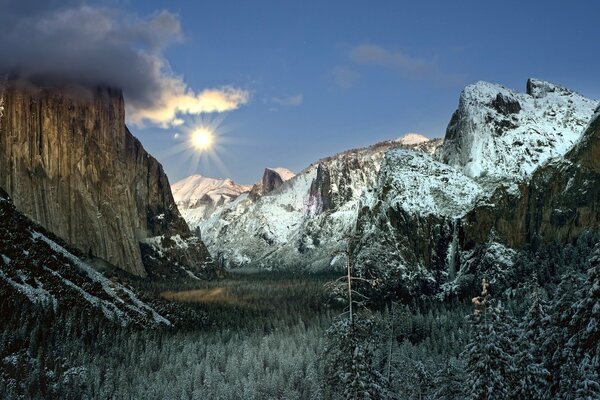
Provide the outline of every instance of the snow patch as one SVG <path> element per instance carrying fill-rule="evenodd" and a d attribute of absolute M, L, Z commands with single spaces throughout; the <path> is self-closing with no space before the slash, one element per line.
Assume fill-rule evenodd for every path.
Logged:
<path fill-rule="evenodd" d="M 419 144 L 430 141 L 430 139 L 423 135 L 416 133 L 408 133 L 395 141 L 403 145 L 414 145 Z"/>
<path fill-rule="evenodd" d="M 70 262 L 87 275 L 89 279 L 100 284 L 104 292 L 114 299 L 116 303 L 124 306 L 142 316 L 150 314 L 155 322 L 160 324 L 171 325 L 170 321 L 166 319 L 159 314 L 152 308 L 137 298 L 133 292 L 122 285 L 112 282 L 88 264 L 84 262 L 61 246 L 41 233 L 34 231 L 31 233 L 33 240 L 41 240 L 47 244 L 51 249 L 67 258 Z M 115 318 L 119 320 L 124 324 L 128 323 L 128 318 L 123 311 L 118 308 L 114 303 L 107 300 L 101 299 L 89 293 L 68 279 L 64 277 L 58 272 L 46 267 L 43 267 L 49 272 L 62 280 L 66 285 L 71 287 L 80 293 L 82 297 L 92 304 L 100 307 L 105 315 L 109 318 Z"/>

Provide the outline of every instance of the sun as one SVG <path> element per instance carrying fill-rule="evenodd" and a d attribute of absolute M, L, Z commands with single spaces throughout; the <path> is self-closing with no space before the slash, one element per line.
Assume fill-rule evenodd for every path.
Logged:
<path fill-rule="evenodd" d="M 214 142 L 214 135 L 212 131 L 204 127 L 200 127 L 195 130 L 191 133 L 191 143 L 194 148 L 199 151 L 205 151 L 211 149 Z"/>

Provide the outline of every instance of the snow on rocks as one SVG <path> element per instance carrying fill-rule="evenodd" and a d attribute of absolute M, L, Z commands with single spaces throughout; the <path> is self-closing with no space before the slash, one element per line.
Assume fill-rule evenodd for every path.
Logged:
<path fill-rule="evenodd" d="M 480 179 L 521 179 L 529 175 L 540 165 L 551 158 L 563 156 L 580 138 L 598 103 L 560 86 L 531 78 L 527 83 L 527 93 L 519 93 L 499 85 L 486 82 L 480 82 L 467 86 L 461 94 L 458 109 L 453 115 L 448 127 L 444 143 L 437 152 L 440 160 L 459 169 L 470 177 Z"/>
<path fill-rule="evenodd" d="M 423 135 L 416 133 L 408 133 L 396 140 L 399 143 L 405 145 L 413 145 L 423 143 L 428 141 L 431 140 Z"/>
<path fill-rule="evenodd" d="M 82 259 L 82 255 L 72 249 L 68 249 L 60 240 L 18 212 L 5 193 L 0 188 L 0 296 L 20 296 L 34 303 L 50 305 L 56 308 L 66 304 L 71 307 L 75 304 L 83 308 L 101 313 L 108 318 L 123 325 L 136 324 L 147 326 L 156 324 L 161 325 L 171 325 L 171 323 L 124 285 L 113 281 L 107 278 Z"/>
<path fill-rule="evenodd" d="M 140 317 L 145 317 L 149 314 L 155 322 L 160 324 L 171 325 L 171 323 L 142 301 L 130 290 L 124 286 L 111 281 L 92 267 L 43 234 L 34 231 L 31 235 L 34 241 L 40 240 L 46 243 L 53 251 L 62 255 L 81 271 L 84 272 L 91 281 L 100 284 L 104 292 L 110 296 L 110 300 L 100 298 L 86 291 L 82 288 L 68 279 L 61 276 L 59 272 L 46 268 L 49 272 L 63 280 L 64 283 L 78 291 L 86 301 L 95 306 L 100 307 L 107 318 L 119 320 L 124 325 L 130 322 L 130 316 L 116 305 L 124 306 L 130 311 L 139 314 Z"/>
<path fill-rule="evenodd" d="M 252 185 L 241 185 L 236 183 L 230 179 L 218 179 L 210 178 L 199 175 L 192 175 L 177 182 L 171 186 L 174 199 L 181 214 L 191 227 L 197 226 L 199 222 L 207 217 L 216 207 L 227 203 L 238 196 L 242 193 L 250 191 Z"/>
<path fill-rule="evenodd" d="M 377 187 L 378 193 L 376 198 L 391 207 L 400 208 L 411 214 L 425 215 L 429 214 L 458 217 L 469 210 L 482 193 L 480 185 L 454 168 L 436 161 L 426 154 L 403 149 L 392 149 L 387 152 L 380 171 Z"/>
<path fill-rule="evenodd" d="M 336 250 L 344 245 L 346 237 L 354 226 L 359 198 L 364 190 L 375 182 L 380 163 L 386 150 L 395 144 L 391 141 L 368 148 L 352 150 L 318 161 L 288 180 L 275 190 L 258 197 L 243 194 L 231 202 L 218 208 L 205 220 L 198 224 L 203 239 L 213 256 L 228 267 L 248 267 L 268 269 L 300 268 L 314 270 L 328 268 Z"/>

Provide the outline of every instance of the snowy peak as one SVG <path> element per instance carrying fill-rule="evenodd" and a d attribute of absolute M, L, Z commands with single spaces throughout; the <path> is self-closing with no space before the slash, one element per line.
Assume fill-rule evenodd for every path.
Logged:
<path fill-rule="evenodd" d="M 292 171 L 286 168 L 282 167 L 279 167 L 275 168 L 266 168 L 268 169 L 275 172 L 281 177 L 283 181 L 287 181 L 294 177 L 296 174 Z"/>
<path fill-rule="evenodd" d="M 198 227 L 212 254 L 218 257 L 224 266 L 232 268 L 245 266 L 269 269 L 302 268 L 308 270 L 319 270 L 331 267 L 334 250 L 343 247 L 356 222 L 357 208 L 361 194 L 376 181 L 377 173 L 386 150 L 399 144 L 390 141 L 365 148 L 350 150 L 315 162 L 289 180 L 283 183 L 282 172 L 272 168 L 266 169 L 261 182 L 248 194 L 244 194 L 228 204 L 218 208 L 206 219 L 196 224 L 192 221 L 188 221 L 192 227 Z M 254 192 L 277 181 L 279 185 L 263 195 Z"/>
<path fill-rule="evenodd" d="M 280 167 L 276 168 L 265 168 L 261 181 L 254 185 L 250 192 L 250 197 L 256 200 L 259 197 L 272 192 L 283 185 L 283 183 L 289 180 L 295 176 L 295 173 L 285 168 Z"/>
<path fill-rule="evenodd" d="M 191 227 L 210 215 L 217 206 L 223 205 L 231 201 L 243 193 L 250 191 L 252 186 L 238 184 L 230 179 L 218 179 L 206 177 L 199 175 L 192 175 L 177 182 L 171 186 L 174 199 L 181 214 Z"/>
<path fill-rule="evenodd" d="M 196 208 L 202 204 L 208 202 L 228 201 L 236 197 L 242 193 L 249 191 L 252 186 L 240 185 L 229 179 L 217 179 L 206 177 L 199 175 L 192 175 L 177 182 L 171 186 L 171 188 L 175 201 L 179 208 Z"/>
<path fill-rule="evenodd" d="M 408 133 L 398 139 L 395 141 L 403 145 L 412 145 L 424 143 L 424 142 L 428 142 L 430 139 L 420 134 L 416 133 Z"/>
<path fill-rule="evenodd" d="M 542 98 L 549 94 L 559 94 L 565 96 L 576 94 L 576 93 L 567 88 L 561 86 L 556 84 L 533 78 L 529 78 L 526 85 L 526 93 L 531 96 L 535 98 Z"/>
<path fill-rule="evenodd" d="M 492 179 L 504 178 L 519 179 L 528 176 L 540 165 L 550 158 L 563 156 L 579 139 L 592 115 L 597 103 L 563 87 L 536 79 L 530 79 L 527 83 L 527 93 L 520 93 L 496 84 L 481 81 L 466 87 L 460 95 L 459 106 L 449 123 L 443 145 L 437 152 L 440 160 L 459 169 L 471 178 Z"/>

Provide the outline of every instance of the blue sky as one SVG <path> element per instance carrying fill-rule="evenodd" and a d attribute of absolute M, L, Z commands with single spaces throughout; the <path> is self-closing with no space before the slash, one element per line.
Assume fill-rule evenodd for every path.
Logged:
<path fill-rule="evenodd" d="M 526 79 L 532 76 L 562 84 L 590 97 L 600 98 L 600 83 L 597 72 L 600 59 L 599 36 L 595 21 L 600 7 L 594 2 L 539 2 L 429 1 L 411 2 L 389 1 L 336 1 L 327 2 L 255 1 L 249 2 L 220 0 L 216 2 L 164 1 L 131 1 L 119 6 L 144 17 L 165 8 L 180 18 L 184 39 L 164 51 L 172 70 L 195 90 L 231 85 L 249 91 L 250 97 L 246 104 L 227 112 L 217 132 L 223 136 L 218 154 L 222 164 L 213 161 L 196 163 L 169 150 L 179 142 L 172 136 L 198 123 L 199 118 L 183 116 L 184 126 L 166 128 L 130 126 L 132 131 L 163 164 L 172 183 L 193 173 L 216 177 L 230 177 L 241 183 L 251 183 L 259 179 L 265 167 L 284 166 L 297 172 L 320 158 L 348 149 L 415 132 L 431 137 L 442 137 L 463 86 L 479 80 L 495 81 L 513 89 L 524 90 Z M 203 114 L 201 120 L 210 121 L 223 115 Z"/>

